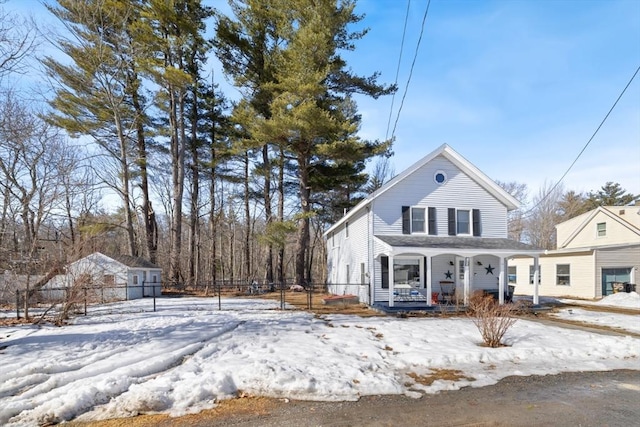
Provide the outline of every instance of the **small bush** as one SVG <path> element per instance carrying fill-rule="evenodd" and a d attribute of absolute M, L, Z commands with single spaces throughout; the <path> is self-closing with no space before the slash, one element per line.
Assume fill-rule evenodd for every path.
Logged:
<path fill-rule="evenodd" d="M 511 326 L 518 320 L 513 316 L 514 312 L 514 306 L 510 304 L 500 305 L 490 296 L 486 296 L 481 292 L 476 292 L 470 300 L 468 314 L 472 319 L 479 331 L 486 346 L 493 348 L 503 346 L 502 339 Z"/>

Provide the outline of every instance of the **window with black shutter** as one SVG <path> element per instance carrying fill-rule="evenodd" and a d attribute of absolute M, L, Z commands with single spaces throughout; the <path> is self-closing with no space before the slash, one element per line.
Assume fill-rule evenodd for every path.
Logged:
<path fill-rule="evenodd" d="M 437 235 L 436 220 L 436 208 L 434 207 L 429 207 L 428 210 L 428 234 L 431 235 Z"/>
<path fill-rule="evenodd" d="M 448 235 L 453 236 L 457 235 L 456 234 L 456 212 L 455 208 L 448 208 Z"/>
<path fill-rule="evenodd" d="M 411 232 L 411 226 L 410 207 L 408 206 L 402 206 L 402 233 L 405 234 L 410 234 Z"/>
<path fill-rule="evenodd" d="M 481 225 L 480 210 L 478 209 L 473 209 L 472 213 L 473 229 L 473 235 L 476 236 L 481 236 Z"/>
<path fill-rule="evenodd" d="M 389 258 L 386 256 L 381 256 L 381 278 L 382 288 L 384 289 L 388 289 L 389 287 Z"/>

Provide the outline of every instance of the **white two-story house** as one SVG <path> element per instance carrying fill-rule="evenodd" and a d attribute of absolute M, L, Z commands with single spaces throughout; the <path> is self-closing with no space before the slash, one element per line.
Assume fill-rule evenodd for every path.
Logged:
<path fill-rule="evenodd" d="M 546 296 L 561 296 L 593 299 L 605 296 L 617 291 L 622 291 L 625 283 L 637 284 L 640 261 L 640 206 L 610 206 L 600 207 L 556 225 L 557 249 L 544 252 L 539 261 L 539 269 L 540 277 L 539 292 Z M 533 264 L 528 259 L 514 259 L 509 262 L 509 282 L 516 286 L 516 293 L 524 295 L 533 293 Z"/>
<path fill-rule="evenodd" d="M 428 306 L 453 299 L 467 304 L 472 293 L 478 289 L 494 292 L 502 304 L 505 299 L 507 259 L 514 256 L 530 258 L 536 267 L 538 257 L 543 251 L 517 241 L 507 239 L 507 213 L 519 206 L 519 202 L 477 168 L 450 147 L 444 144 L 395 177 L 356 206 L 325 232 L 328 256 L 328 282 L 330 291 L 337 294 L 357 293 L 361 301 L 374 305 L 394 305 L 408 301 L 423 303 Z M 534 304 L 539 302 L 535 293 Z"/>

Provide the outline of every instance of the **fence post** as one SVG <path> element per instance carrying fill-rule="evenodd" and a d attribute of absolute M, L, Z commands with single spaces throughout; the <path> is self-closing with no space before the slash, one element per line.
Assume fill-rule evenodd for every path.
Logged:
<path fill-rule="evenodd" d="M 285 309 L 285 305 L 284 301 L 285 299 L 284 286 L 284 282 L 281 282 L 280 285 L 280 306 L 281 310 L 283 310 Z"/>
<path fill-rule="evenodd" d="M 309 310 L 311 310 L 312 306 L 312 302 L 313 284 L 309 285 L 309 288 L 307 292 L 307 305 Z"/>
<path fill-rule="evenodd" d="M 16 293 L 16 313 L 17 319 L 20 319 L 20 304 L 19 306 L 20 300 L 20 290 L 17 290 Z"/>
<path fill-rule="evenodd" d="M 155 288 L 156 290 L 155 284 L 155 282 L 152 286 L 153 292 L 153 311 L 156 312 L 156 293 Z M 144 294 L 144 291 L 143 292 Z"/>
<path fill-rule="evenodd" d="M 216 281 L 218 297 L 218 302 L 220 312 L 222 310 L 221 305 L 221 286 L 220 281 Z"/>
<path fill-rule="evenodd" d="M 84 314 L 86 317 L 87 313 L 87 288 L 85 287 L 83 288 L 84 296 Z"/>

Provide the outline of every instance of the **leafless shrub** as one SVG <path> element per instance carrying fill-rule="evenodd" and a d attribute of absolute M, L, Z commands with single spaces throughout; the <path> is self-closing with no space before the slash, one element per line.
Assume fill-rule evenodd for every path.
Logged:
<path fill-rule="evenodd" d="M 484 344 L 489 347 L 496 348 L 504 345 L 502 339 L 506 333 L 517 320 L 514 316 L 514 306 L 510 304 L 500 305 L 490 296 L 486 296 L 481 291 L 474 294 L 470 300 L 468 314 L 472 319 L 481 334 Z"/>

